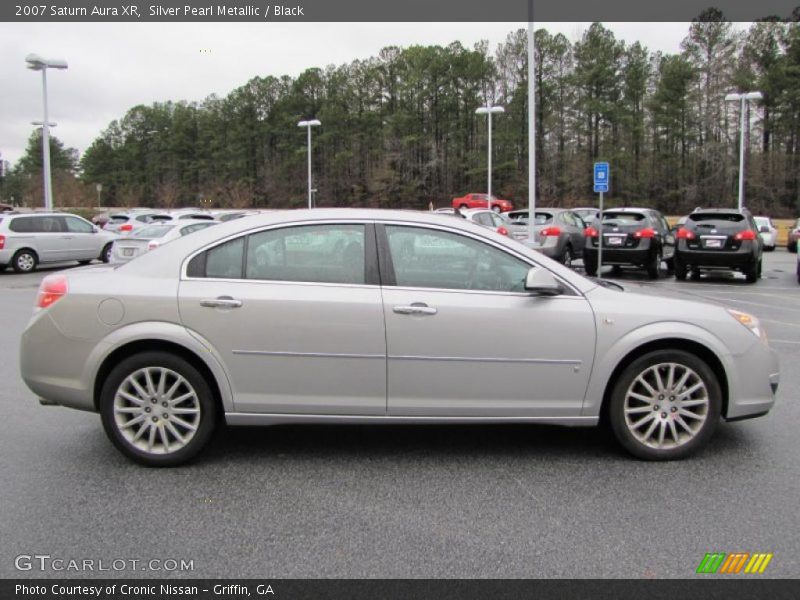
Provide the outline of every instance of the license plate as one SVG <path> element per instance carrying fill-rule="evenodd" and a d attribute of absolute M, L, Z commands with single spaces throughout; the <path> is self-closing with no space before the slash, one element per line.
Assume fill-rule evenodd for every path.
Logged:
<path fill-rule="evenodd" d="M 134 249 L 132 248 L 124 248 L 122 253 L 123 255 L 124 256 L 129 257 L 134 255 Z"/>
<path fill-rule="evenodd" d="M 620 236 L 607 236 L 606 239 L 606 243 L 610 246 L 621 246 L 623 243 L 624 238 Z"/>
<path fill-rule="evenodd" d="M 704 241 L 705 247 L 710 248 L 721 248 L 722 246 L 722 240 L 718 239 L 709 239 Z"/>

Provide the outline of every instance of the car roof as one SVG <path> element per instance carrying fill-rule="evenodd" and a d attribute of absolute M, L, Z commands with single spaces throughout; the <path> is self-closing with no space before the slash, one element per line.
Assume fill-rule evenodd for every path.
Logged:
<path fill-rule="evenodd" d="M 742 214 L 749 214 L 749 212 L 745 209 L 740 210 L 732 207 L 733 208 L 703 208 L 697 209 L 690 214 L 706 213 L 729 214 L 733 213 Z"/>

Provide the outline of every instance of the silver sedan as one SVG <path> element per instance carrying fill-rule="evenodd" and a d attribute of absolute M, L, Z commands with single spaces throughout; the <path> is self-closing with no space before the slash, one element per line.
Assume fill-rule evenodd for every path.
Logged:
<path fill-rule="evenodd" d="M 97 412 L 112 443 L 128 457 L 146 465 L 165 466 L 183 463 L 203 449 L 221 419 L 231 425 L 267 425 L 283 423 L 538 423 L 590 427 L 607 421 L 621 444 L 635 456 L 650 460 L 681 459 L 708 443 L 720 419 L 737 420 L 763 415 L 772 408 L 779 377 L 777 360 L 756 317 L 716 305 L 622 289 L 584 277 L 509 238 L 461 219 L 401 211 L 319 209 L 268 213 L 221 224 L 180 239 L 116 268 L 102 266 L 49 275 L 42 282 L 33 316 L 21 340 L 21 373 L 26 384 L 44 403 Z"/>
<path fill-rule="evenodd" d="M 144 253 L 164 245 L 181 237 L 219 223 L 219 221 L 205 220 L 184 219 L 171 221 L 154 223 L 142 228 L 134 230 L 129 236 L 116 240 L 112 249 L 112 262 L 117 263 L 127 262 Z"/>

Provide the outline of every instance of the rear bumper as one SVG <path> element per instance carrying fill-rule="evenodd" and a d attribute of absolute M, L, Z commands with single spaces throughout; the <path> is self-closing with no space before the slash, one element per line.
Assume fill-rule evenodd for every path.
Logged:
<path fill-rule="evenodd" d="M 753 265 L 755 258 L 751 248 L 741 248 L 735 251 L 726 251 L 722 250 L 716 251 L 693 250 L 687 249 L 681 243 L 676 251 L 677 259 L 686 266 L 699 267 L 729 269 L 743 269 Z"/>
<path fill-rule="evenodd" d="M 627 248 L 615 248 L 604 245 L 602 249 L 602 259 L 604 265 L 613 265 L 617 264 L 622 265 L 630 264 L 637 265 L 645 265 L 652 259 L 655 248 L 648 244 L 647 247 Z M 598 248 L 594 246 L 588 246 L 584 248 L 584 255 L 597 262 Z"/>

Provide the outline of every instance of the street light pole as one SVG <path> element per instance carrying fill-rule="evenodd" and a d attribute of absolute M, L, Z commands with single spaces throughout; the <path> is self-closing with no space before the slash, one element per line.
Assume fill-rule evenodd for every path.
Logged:
<path fill-rule="evenodd" d="M 761 100 L 763 96 L 761 92 L 756 91 L 747 93 L 732 93 L 725 96 L 725 101 L 740 101 L 740 133 L 739 156 L 739 179 L 738 202 L 738 210 L 741 211 L 744 206 L 744 184 L 745 162 L 745 106 L 747 101 L 754 100 Z"/>
<path fill-rule="evenodd" d="M 528 48 L 528 103 L 529 109 L 528 122 L 528 145 L 529 159 L 528 163 L 529 177 L 529 183 L 528 202 L 529 206 L 528 225 L 528 238 L 531 244 L 534 240 L 534 228 L 536 200 L 536 148 L 535 144 L 536 134 L 535 79 L 535 47 L 533 13 L 533 0 L 529 0 L 529 18 L 527 34 Z"/>
<path fill-rule="evenodd" d="M 310 210 L 313 206 L 313 196 L 312 181 L 311 149 L 311 126 L 320 126 L 321 122 L 316 119 L 312 120 L 303 120 L 298 123 L 298 127 L 305 127 L 307 130 L 307 160 L 308 190 L 308 207 Z"/>
<path fill-rule="evenodd" d="M 487 106 L 476 109 L 476 114 L 486 114 L 488 118 L 488 139 L 487 150 L 488 154 L 487 169 L 488 189 L 487 208 L 491 210 L 492 208 L 491 202 L 492 200 L 492 114 L 497 114 L 505 112 L 503 106 L 490 106 L 487 102 Z"/>
<path fill-rule="evenodd" d="M 59 59 L 46 59 L 34 54 L 29 54 L 25 59 L 28 64 L 28 68 L 32 70 L 40 70 L 42 74 L 44 117 L 42 124 L 43 158 L 44 196 L 46 210 L 53 210 L 51 168 L 50 159 L 49 130 L 50 126 L 48 114 L 47 82 L 46 73 L 48 68 L 62 69 L 66 69 L 67 65 L 66 61 Z"/>

